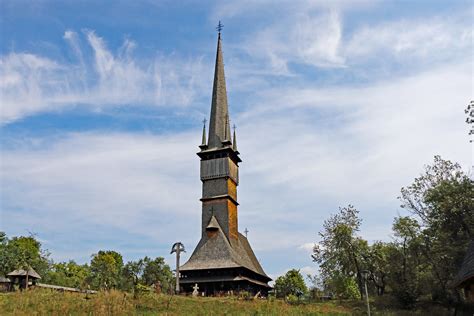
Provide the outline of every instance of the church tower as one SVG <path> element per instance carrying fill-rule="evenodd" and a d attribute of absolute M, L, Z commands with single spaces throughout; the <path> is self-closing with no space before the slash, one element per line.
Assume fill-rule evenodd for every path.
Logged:
<path fill-rule="evenodd" d="M 192 291 L 192 286 L 197 283 L 201 290 L 209 296 L 221 292 L 246 290 L 255 293 L 259 291 L 264 295 L 270 287 L 266 283 L 271 280 L 264 272 L 250 246 L 246 237 L 238 232 L 238 214 L 237 187 L 239 183 L 239 164 L 241 160 L 237 149 L 236 134 L 231 135 L 221 38 L 221 24 L 219 24 L 214 78 L 208 136 L 206 141 L 206 127 L 204 122 L 201 149 L 197 154 L 200 158 L 200 176 L 202 183 L 202 210 L 201 239 L 189 260 L 180 269 L 181 274 L 180 283 L 186 293 Z"/>

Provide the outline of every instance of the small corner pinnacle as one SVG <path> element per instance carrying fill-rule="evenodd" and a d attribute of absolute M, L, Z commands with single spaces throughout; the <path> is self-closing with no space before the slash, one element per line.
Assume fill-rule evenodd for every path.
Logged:
<path fill-rule="evenodd" d="M 202 140 L 201 145 L 199 146 L 202 150 L 206 149 L 207 145 L 206 132 L 206 124 L 207 120 L 204 118 L 203 122 L 202 120 L 203 125 Z"/>

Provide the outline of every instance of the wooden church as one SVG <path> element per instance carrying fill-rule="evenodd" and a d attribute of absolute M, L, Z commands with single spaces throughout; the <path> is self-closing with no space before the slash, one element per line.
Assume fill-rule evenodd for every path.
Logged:
<path fill-rule="evenodd" d="M 201 238 L 190 258 L 185 264 L 180 267 L 180 276 L 181 292 L 193 292 L 193 287 L 197 284 L 200 291 L 207 295 L 214 295 L 247 291 L 254 294 L 259 292 L 265 296 L 271 287 L 267 284 L 271 279 L 265 273 L 257 259 L 246 237 L 238 232 L 238 216 L 237 187 L 239 183 L 239 165 L 241 161 L 237 147 L 235 129 L 232 138 L 230 128 L 220 29 L 219 28 L 209 127 L 209 133 L 206 140 L 206 127 L 204 122 L 201 148 L 197 154 L 200 158 L 200 176 L 202 183 L 202 229 Z"/>

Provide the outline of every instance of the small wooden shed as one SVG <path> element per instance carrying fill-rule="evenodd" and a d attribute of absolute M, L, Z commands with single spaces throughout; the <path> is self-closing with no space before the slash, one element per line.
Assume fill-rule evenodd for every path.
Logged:
<path fill-rule="evenodd" d="M 460 269 L 454 283 L 455 287 L 463 290 L 466 300 L 466 302 L 474 304 L 474 238 L 470 243 L 467 250 L 466 254 Z"/>
<path fill-rule="evenodd" d="M 41 279 L 40 275 L 32 268 L 31 267 L 27 270 L 21 269 L 15 270 L 7 274 L 8 278 L 11 280 L 11 284 L 14 285 L 19 285 L 20 289 L 24 289 L 31 285 L 36 285 L 37 280 Z"/>
<path fill-rule="evenodd" d="M 11 284 L 11 280 L 7 278 L 3 277 L 0 277 L 0 292 L 6 292 L 10 291 L 12 287 Z"/>

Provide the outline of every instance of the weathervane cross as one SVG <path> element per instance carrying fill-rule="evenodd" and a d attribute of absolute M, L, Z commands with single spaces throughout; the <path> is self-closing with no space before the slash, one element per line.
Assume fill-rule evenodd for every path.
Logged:
<path fill-rule="evenodd" d="M 202 122 L 204 126 L 206 124 L 207 120 L 205 117 Z"/>
<path fill-rule="evenodd" d="M 249 231 L 246 227 L 244 231 L 244 232 L 246 236 L 246 239 Z"/>
<path fill-rule="evenodd" d="M 216 30 L 220 33 L 221 33 L 221 29 L 222 30 L 224 26 L 219 19 L 218 26 L 217 25 Z"/>

